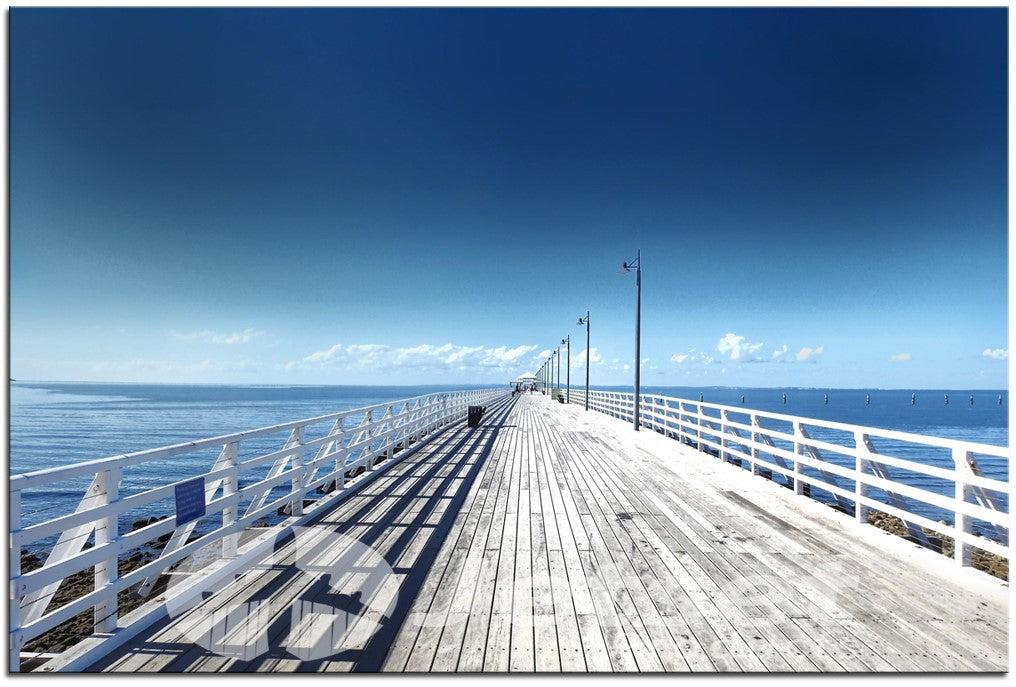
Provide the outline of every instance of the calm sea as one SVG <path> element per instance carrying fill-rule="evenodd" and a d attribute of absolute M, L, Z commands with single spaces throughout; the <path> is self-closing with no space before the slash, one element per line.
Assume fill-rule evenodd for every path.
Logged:
<path fill-rule="evenodd" d="M 439 391 L 490 386 L 255 386 L 35 383 L 13 382 L 10 387 L 10 474 L 16 474 L 267 426 Z M 829 389 L 755 389 L 676 387 L 645 387 L 645 392 L 768 411 L 1003 446 L 1008 445 L 1008 395 L 1006 391 Z M 73 510 L 87 482 L 24 496 L 25 524 Z M 216 455 L 211 455 L 149 466 L 137 487 L 167 483 L 209 468 Z M 1008 464 L 1002 459 L 980 463 L 989 475 L 1007 480 Z M 903 446 L 899 457 L 951 464 L 950 456 L 909 455 Z M 951 487 L 928 487 L 948 494 Z M 603 389 L 630 391 L 630 386 Z M 130 513 L 126 518 L 141 517 L 146 513 Z M 280 448 L 266 445 L 265 451 Z M 937 516 L 932 508 L 926 515 Z"/>

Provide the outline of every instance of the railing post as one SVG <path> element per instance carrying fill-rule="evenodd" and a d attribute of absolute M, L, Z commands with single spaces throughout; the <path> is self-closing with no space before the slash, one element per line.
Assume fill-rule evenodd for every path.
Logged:
<path fill-rule="evenodd" d="M 855 481 L 855 520 L 860 523 L 868 523 L 870 508 L 862 502 L 868 495 L 870 487 L 864 480 L 870 469 L 870 461 L 865 457 L 870 453 L 868 447 L 870 442 L 868 437 L 864 432 L 859 431 L 855 433 L 855 470 L 856 474 Z"/>
<path fill-rule="evenodd" d="M 237 498 L 238 486 L 237 456 L 238 452 L 238 442 L 231 442 L 224 447 L 224 460 L 230 471 L 223 480 L 223 496 Z M 223 559 L 236 558 L 240 533 L 226 534 L 222 540 L 221 550 Z M 233 503 L 222 510 L 222 523 L 223 527 L 235 525 L 238 515 L 238 501 Z"/>
<path fill-rule="evenodd" d="M 724 450 L 726 446 L 726 424 L 729 418 L 727 409 L 721 409 L 720 416 L 720 458 L 722 462 L 727 462 L 729 453 Z"/>
<path fill-rule="evenodd" d="M 973 527 L 972 518 L 961 511 L 961 504 L 968 503 L 973 493 L 972 487 L 963 480 L 965 471 L 963 467 L 968 465 L 972 457 L 968 451 L 955 447 L 952 452 L 956 477 L 955 482 L 955 496 L 956 504 L 954 516 L 955 527 L 958 533 L 973 534 Z M 954 540 L 954 561 L 957 566 L 968 567 L 972 565 L 972 547 L 957 536 Z"/>
<path fill-rule="evenodd" d="M 333 447 L 335 451 L 335 471 L 336 475 L 335 486 L 335 491 L 340 491 L 345 488 L 345 463 L 347 455 L 345 445 L 345 417 L 341 417 L 335 422 L 338 430 Z M 408 447 L 408 440 L 405 446 Z"/>
<path fill-rule="evenodd" d="M 14 673 L 20 672 L 20 654 L 24 644 L 24 639 L 21 630 L 22 613 L 21 606 L 23 595 L 16 587 L 15 580 L 21 577 L 21 540 L 19 534 L 21 527 L 21 490 L 9 491 L 9 517 L 10 535 L 9 548 L 10 552 L 9 569 L 9 672 Z"/>
<path fill-rule="evenodd" d="M 696 427 L 695 431 L 696 439 L 696 450 L 701 451 L 703 450 L 702 441 L 702 408 L 700 404 L 695 404 L 695 423 Z"/>
<path fill-rule="evenodd" d="M 101 633 L 110 633 L 116 630 L 118 615 L 118 602 L 117 593 L 113 590 L 94 606 L 94 631 Z M 113 468 L 99 473 L 99 492 L 98 505 L 107 508 L 118 499 L 118 490 L 123 470 L 119 468 Z M 94 586 L 97 591 L 118 580 L 118 558 L 114 546 L 110 546 L 112 553 L 94 566 Z M 119 535 L 117 514 L 113 512 L 98 519 L 94 535 L 96 548 L 109 544 L 114 544 Z"/>
<path fill-rule="evenodd" d="M 754 475 L 759 475 L 759 467 L 758 462 L 760 458 L 760 452 L 758 445 L 761 441 L 761 433 L 755 431 L 755 427 L 761 429 L 761 421 L 757 414 L 753 413 L 750 416 L 751 424 L 753 428 L 751 435 L 753 444 L 751 452 L 751 473 Z"/>
<path fill-rule="evenodd" d="M 292 487 L 290 505 L 290 513 L 294 516 L 299 516 L 303 515 L 303 492 L 304 472 L 302 462 L 304 434 L 304 427 L 300 426 L 293 430 L 290 441 L 295 443 L 294 452 L 291 454 L 292 458 L 293 477 L 291 483 Z"/>
<path fill-rule="evenodd" d="M 793 421 L 795 439 L 797 439 L 794 444 L 795 455 L 803 455 L 805 448 L 803 441 L 803 427 L 800 421 Z M 796 477 L 793 481 L 795 494 L 800 495 L 804 495 L 805 483 Z M 795 458 L 793 466 L 795 475 L 803 472 L 803 465 Z"/>

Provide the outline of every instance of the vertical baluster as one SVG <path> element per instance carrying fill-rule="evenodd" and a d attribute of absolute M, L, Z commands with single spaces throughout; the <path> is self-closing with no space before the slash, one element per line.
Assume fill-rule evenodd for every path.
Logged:
<path fill-rule="evenodd" d="M 107 514 L 98 519 L 95 534 L 95 544 L 96 548 L 109 544 L 111 551 L 106 558 L 94 566 L 94 583 L 96 591 L 102 589 L 118 579 L 117 553 L 115 546 L 118 535 L 118 515 L 109 508 L 118 498 L 118 489 L 123 471 L 119 468 L 112 468 L 99 473 L 99 505 L 105 507 Z M 117 627 L 118 604 L 117 593 L 109 590 L 94 607 L 94 628 L 96 632 L 107 633 L 113 632 Z"/>
<path fill-rule="evenodd" d="M 303 516 L 303 488 L 305 473 L 302 460 L 303 453 L 304 427 L 300 426 L 293 430 L 291 440 L 295 444 L 294 451 L 291 455 L 293 475 L 291 485 L 290 511 L 293 516 Z"/>
<path fill-rule="evenodd" d="M 726 452 L 726 423 L 727 419 L 725 410 L 721 409 L 719 411 L 719 458 L 722 462 L 726 462 L 729 458 L 729 453 Z"/>
<path fill-rule="evenodd" d="M 701 403 L 696 405 L 696 414 L 695 418 L 696 424 L 696 435 L 697 451 L 704 451 L 704 447 L 702 441 L 703 407 L 702 409 Z"/>
<path fill-rule="evenodd" d="M 751 451 L 751 471 L 753 475 L 759 475 L 759 467 L 758 462 L 760 458 L 760 452 L 758 445 L 761 441 L 761 434 L 754 429 L 762 429 L 761 421 L 757 414 L 753 413 L 750 416 L 750 422 L 753 428 L 751 435 L 753 445 Z"/>
<path fill-rule="evenodd" d="M 18 579 L 21 575 L 21 539 L 20 534 L 22 518 L 21 505 L 21 494 L 20 490 L 9 491 L 9 502 L 8 506 L 10 534 L 10 549 L 9 572 L 11 583 L 8 612 L 9 618 L 9 672 L 15 673 L 20 671 L 20 654 L 24 644 L 23 634 L 21 630 L 22 615 L 21 604 L 24 595 L 13 581 Z"/>
<path fill-rule="evenodd" d="M 222 459 L 223 459 L 229 471 L 223 481 L 223 496 L 237 498 L 238 490 L 238 468 L 237 464 L 238 442 L 232 442 L 224 447 Z M 222 539 L 221 548 L 223 559 L 236 558 L 240 534 L 238 532 L 227 534 Z M 237 522 L 239 501 L 235 501 L 222 510 L 222 527 L 232 526 Z"/>
<path fill-rule="evenodd" d="M 725 409 L 721 409 L 720 418 L 720 457 L 722 462 L 729 462 L 729 453 L 724 450 L 727 445 L 727 441 L 726 437 L 727 433 L 727 423 L 729 420 L 728 411 Z"/>
<path fill-rule="evenodd" d="M 798 421 L 793 421 L 795 440 L 794 447 L 795 455 L 803 455 L 805 448 L 803 441 L 803 428 L 802 423 Z M 802 480 L 796 478 L 793 480 L 795 494 L 800 495 L 804 494 L 805 484 Z M 803 466 L 801 462 L 795 458 L 793 466 L 795 475 L 803 472 Z"/>
<path fill-rule="evenodd" d="M 955 527 L 958 533 L 973 534 L 973 525 L 972 518 L 961 511 L 961 505 L 969 502 L 973 492 L 972 487 L 964 481 L 965 468 L 972 459 L 971 453 L 956 446 L 952 452 L 956 477 L 955 482 L 955 498 L 956 504 L 954 516 Z M 972 547 L 957 536 L 954 540 L 954 562 L 961 567 L 968 567 L 972 565 Z"/>
<path fill-rule="evenodd" d="M 335 487 L 335 491 L 342 491 L 345 487 L 345 463 L 347 458 L 346 441 L 346 436 L 344 427 L 345 419 L 345 415 L 336 420 L 336 436 L 333 448 L 335 452 L 335 458 L 334 469 L 336 474 Z"/>
<path fill-rule="evenodd" d="M 373 446 L 371 453 L 378 451 L 368 462 L 367 467 L 367 471 L 373 471 L 378 460 L 383 456 L 388 455 L 389 447 L 391 443 L 389 432 L 392 426 L 392 419 L 394 412 L 394 406 L 388 406 L 382 417 L 378 422 L 378 426 L 371 429 L 371 437 L 381 434 L 387 435 L 381 441 L 381 445 L 375 448 Z M 385 449 L 383 452 L 378 449 Z"/>
<path fill-rule="evenodd" d="M 866 481 L 866 477 L 870 469 L 870 448 L 870 441 L 868 435 L 861 431 L 855 431 L 855 470 L 856 474 L 855 481 L 855 520 L 860 523 L 867 523 L 870 509 L 862 500 L 868 497 L 870 488 Z"/>

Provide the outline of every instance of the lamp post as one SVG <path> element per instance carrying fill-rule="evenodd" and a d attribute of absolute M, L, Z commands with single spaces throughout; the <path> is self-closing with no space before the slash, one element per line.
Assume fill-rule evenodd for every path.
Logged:
<path fill-rule="evenodd" d="M 635 326 L 636 330 L 635 341 L 635 381 L 634 424 L 635 431 L 639 431 L 640 387 L 640 308 L 641 286 L 641 273 L 640 250 L 637 250 L 637 255 L 634 261 L 623 262 L 621 268 L 621 273 L 629 273 L 632 267 L 636 267 L 636 315 Z"/>
<path fill-rule="evenodd" d="M 566 371 L 566 383 L 567 387 L 566 394 L 566 402 L 570 404 L 570 334 L 564 339 L 562 339 L 562 344 L 567 344 Z"/>
<path fill-rule="evenodd" d="M 552 353 L 547 362 L 547 373 L 545 386 L 544 390 L 544 394 L 549 396 L 550 392 L 549 387 L 552 382 L 553 376 L 553 355 Z"/>
<path fill-rule="evenodd" d="M 589 407 L 589 366 L 590 350 L 589 346 L 590 342 L 590 329 L 589 320 L 590 322 L 589 310 L 584 318 L 578 318 L 578 325 L 585 325 L 587 330 L 586 362 L 585 399 L 585 410 L 588 411 Z"/>
<path fill-rule="evenodd" d="M 557 358 L 556 363 L 556 368 L 557 372 L 556 383 L 555 387 L 559 392 L 560 384 L 560 349 L 559 347 L 555 350 L 555 354 Z"/>

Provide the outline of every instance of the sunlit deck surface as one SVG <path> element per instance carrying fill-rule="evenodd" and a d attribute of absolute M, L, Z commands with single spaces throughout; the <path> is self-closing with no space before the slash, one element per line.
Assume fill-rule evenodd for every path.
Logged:
<path fill-rule="evenodd" d="M 353 536 L 385 557 L 400 584 L 395 608 L 372 634 L 350 632 L 349 642 L 327 659 L 300 661 L 273 645 L 288 631 L 283 610 L 293 599 L 329 595 L 328 585 L 290 565 L 242 577 L 183 617 L 161 622 L 90 669 L 108 671 L 753 671 L 1007 671 L 1008 589 L 982 572 L 954 569 L 950 560 L 868 526 L 738 468 L 652 432 L 634 432 L 630 424 L 533 394 L 489 409 L 478 429 L 458 424 L 403 459 L 313 525 Z M 193 644 L 179 628 L 196 614 L 212 612 L 225 597 L 275 600 L 271 650 L 250 661 L 222 657 Z"/>

